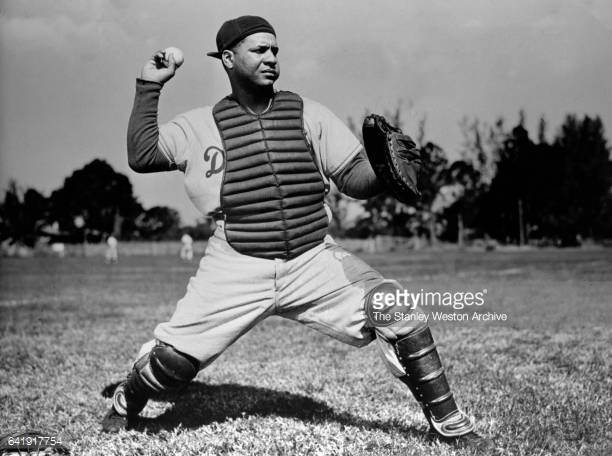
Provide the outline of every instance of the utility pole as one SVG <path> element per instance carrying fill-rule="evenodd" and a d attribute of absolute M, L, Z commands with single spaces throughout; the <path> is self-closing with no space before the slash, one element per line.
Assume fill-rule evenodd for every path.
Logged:
<path fill-rule="evenodd" d="M 464 245 L 464 229 L 463 218 L 461 212 L 460 214 L 459 212 L 457 221 L 458 227 L 458 246 L 461 250 L 462 249 Z"/>
<path fill-rule="evenodd" d="M 523 246 L 525 243 L 525 239 L 523 225 L 523 208 L 522 201 L 519 197 L 518 202 L 518 208 L 519 230 L 519 246 Z"/>

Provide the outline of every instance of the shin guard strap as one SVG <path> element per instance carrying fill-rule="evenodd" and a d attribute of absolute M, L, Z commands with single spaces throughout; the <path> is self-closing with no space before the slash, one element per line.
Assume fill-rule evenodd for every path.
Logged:
<path fill-rule="evenodd" d="M 397 341 L 396 346 L 401 347 L 401 351 L 406 354 L 414 354 L 416 353 L 425 347 L 435 345 L 431 332 L 428 326 L 423 326 L 415 330 L 403 338 Z"/>

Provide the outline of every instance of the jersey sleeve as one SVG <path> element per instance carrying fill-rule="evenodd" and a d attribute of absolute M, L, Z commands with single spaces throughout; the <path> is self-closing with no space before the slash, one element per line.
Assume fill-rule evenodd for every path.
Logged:
<path fill-rule="evenodd" d="M 146 173 L 165 171 L 176 169 L 173 161 L 159 149 L 158 144 L 159 131 L 157 120 L 158 105 L 162 84 L 154 82 L 137 79 L 136 84 L 136 91 L 133 106 L 128 125 L 127 136 L 127 144 L 128 162 L 131 169 L 137 172 Z"/>
<path fill-rule="evenodd" d="M 206 116 L 210 111 L 210 107 L 205 107 L 192 110 L 179 115 L 159 127 L 159 135 L 158 146 L 161 152 L 181 171 L 185 171 L 186 163 L 193 154 L 203 149 L 205 145 L 218 136 L 209 119 L 210 115 Z"/>
<path fill-rule="evenodd" d="M 159 136 L 158 145 L 159 149 L 173 165 L 180 169 L 182 164 L 186 161 L 189 154 L 189 151 L 195 140 L 193 133 L 186 115 L 183 114 L 176 117 L 167 123 L 160 125 L 159 130 Z"/>
<path fill-rule="evenodd" d="M 307 98 L 303 98 L 304 106 L 304 126 L 318 160 L 326 177 L 331 178 L 341 171 L 350 161 L 362 151 L 363 147 L 355 135 L 344 122 L 324 106 Z"/>
<path fill-rule="evenodd" d="M 197 109 L 181 114 L 169 122 L 158 126 L 158 102 L 163 85 L 159 83 L 137 79 L 136 93 L 133 107 L 128 126 L 127 144 L 129 165 L 134 171 L 146 173 L 178 169 L 184 171 L 190 154 L 195 150 L 199 150 L 198 146 L 206 139 L 201 137 L 203 132 L 207 132 L 207 128 L 202 128 L 203 109 Z"/>

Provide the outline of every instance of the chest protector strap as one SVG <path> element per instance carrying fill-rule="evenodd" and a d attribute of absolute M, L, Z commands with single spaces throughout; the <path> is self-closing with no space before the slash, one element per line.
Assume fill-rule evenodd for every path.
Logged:
<path fill-rule="evenodd" d="M 268 259 L 289 259 L 294 258 L 321 243 L 327 231 L 328 220 L 324 205 L 325 186 L 304 133 L 303 122 L 303 101 L 297 94 L 281 91 L 276 94 L 269 109 L 258 115 L 248 112 L 234 99 L 226 97 L 213 107 L 213 116 L 221 136 L 226 154 L 226 167 L 221 190 L 221 207 L 225 221 L 225 232 L 228 243 L 237 251 L 246 255 Z"/>

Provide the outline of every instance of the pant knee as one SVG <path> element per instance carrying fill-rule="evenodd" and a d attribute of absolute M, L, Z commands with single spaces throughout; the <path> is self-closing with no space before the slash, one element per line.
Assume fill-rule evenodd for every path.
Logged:
<path fill-rule="evenodd" d="M 134 362 L 134 364 L 140 359 L 151 352 L 157 343 L 156 339 L 151 339 L 143 344 L 140 349 L 136 358 Z"/>
<path fill-rule="evenodd" d="M 405 296 L 406 290 L 397 280 L 386 279 L 368 292 L 365 298 L 366 315 L 377 336 L 381 337 L 391 342 L 401 339 L 413 332 L 427 326 L 427 319 L 422 310 Z"/>

